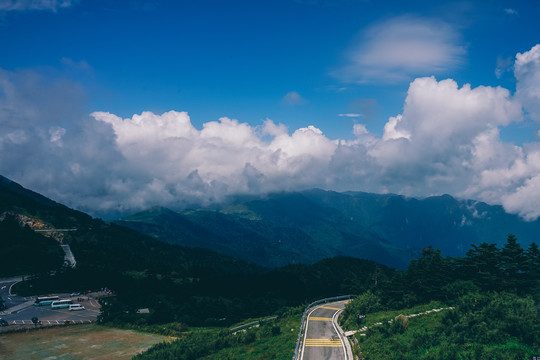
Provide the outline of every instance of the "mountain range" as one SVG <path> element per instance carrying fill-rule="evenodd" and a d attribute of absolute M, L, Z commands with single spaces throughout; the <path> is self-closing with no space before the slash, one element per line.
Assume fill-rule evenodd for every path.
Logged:
<path fill-rule="evenodd" d="M 117 296 L 103 307 L 98 321 L 137 324 L 152 324 L 178 321 L 192 325 L 228 325 L 246 318 L 268 315 L 286 306 L 295 306 L 325 297 L 361 293 L 376 285 L 388 282 L 397 271 L 372 261 L 348 257 L 334 257 L 310 265 L 298 264 L 272 269 L 244 261 L 197 246 L 196 237 L 189 247 L 170 244 L 117 224 L 105 222 L 51 200 L 0 176 L 0 277 L 26 274 L 28 280 L 18 284 L 16 292 L 23 296 L 81 291 L 106 287 L 114 290 Z M 63 252 L 59 246 L 59 242 L 69 245 L 76 259 L 76 267 L 63 266 Z M 62 236 L 45 236 L 37 229 L 56 229 Z M 150 314 L 138 314 L 137 309 L 150 308 Z M 58 229 L 70 229 L 64 233 Z"/>
<path fill-rule="evenodd" d="M 405 268 L 410 260 L 421 255 L 422 249 L 430 246 L 441 250 L 446 256 L 463 256 L 471 244 L 492 243 L 502 246 L 509 234 L 515 234 L 524 248 L 535 241 L 540 230 L 540 221 L 527 222 L 518 216 L 506 213 L 502 207 L 472 200 L 461 200 L 445 195 L 418 199 L 392 194 L 375 194 L 360 192 L 337 192 L 314 189 L 308 191 L 270 194 L 264 197 L 241 198 L 213 209 L 195 209 L 175 211 L 160 206 L 114 221 L 119 224 L 149 235 L 164 242 L 186 246 L 208 248 L 224 254 L 268 267 L 277 267 L 292 263 L 312 263 L 324 258 L 343 255 L 372 260 L 396 268 Z"/>

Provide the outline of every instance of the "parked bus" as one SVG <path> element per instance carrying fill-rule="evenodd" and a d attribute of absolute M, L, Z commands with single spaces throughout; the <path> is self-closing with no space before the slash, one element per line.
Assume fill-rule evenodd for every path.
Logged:
<path fill-rule="evenodd" d="M 58 309 L 65 308 L 69 308 L 70 305 L 73 304 L 73 301 L 69 299 L 64 299 L 66 300 L 61 300 L 53 301 L 51 305 L 51 309 Z"/>
<path fill-rule="evenodd" d="M 51 296 L 47 297 L 38 297 L 35 301 L 34 305 L 37 306 L 51 305 L 53 301 L 59 300 L 59 297 L 57 296 Z"/>

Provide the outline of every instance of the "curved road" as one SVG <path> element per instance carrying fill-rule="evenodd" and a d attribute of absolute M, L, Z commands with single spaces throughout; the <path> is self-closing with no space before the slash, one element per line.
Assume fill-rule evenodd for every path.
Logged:
<path fill-rule="evenodd" d="M 337 360 L 352 359 L 347 349 L 345 342 L 348 340 L 338 332 L 337 325 L 333 323 L 337 322 L 337 318 L 345 306 L 345 301 L 341 301 L 326 304 L 315 307 L 309 313 L 306 322 L 306 326 L 302 348 L 300 355 L 300 360 Z"/>

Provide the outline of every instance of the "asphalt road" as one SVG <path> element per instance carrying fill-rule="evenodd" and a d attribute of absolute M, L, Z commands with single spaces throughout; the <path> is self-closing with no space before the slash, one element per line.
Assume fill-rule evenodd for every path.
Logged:
<path fill-rule="evenodd" d="M 32 324 L 31 319 L 36 317 L 45 325 L 64 323 L 65 319 L 71 322 L 91 322 L 95 321 L 100 310 L 100 306 L 98 302 L 98 297 L 105 295 L 100 292 L 71 297 L 70 294 L 56 294 L 62 299 L 72 299 L 74 304 L 79 303 L 85 307 L 85 310 L 75 311 L 69 311 L 69 309 L 57 309 L 53 310 L 50 306 L 34 306 L 35 297 L 24 297 L 13 295 L 9 293 L 10 286 L 22 279 L 19 277 L 7 279 L 0 279 L 0 294 L 8 307 L 4 311 L 0 312 L 0 317 L 9 323 L 9 328 L 17 326 Z M 0 330 L 6 330 L 5 327 Z"/>
<path fill-rule="evenodd" d="M 80 322 L 95 321 L 100 310 L 100 306 L 97 299 L 85 297 L 84 298 L 78 297 L 61 296 L 61 299 L 72 299 L 74 303 L 79 303 L 85 307 L 85 310 L 77 311 L 70 311 L 66 308 L 62 309 L 53 309 L 49 306 L 33 306 L 33 300 L 28 301 L 24 307 L 19 309 L 15 308 L 8 308 L 1 317 L 10 324 L 20 324 L 31 323 L 31 318 L 36 317 L 43 322 L 41 324 L 52 324 L 69 320 L 73 322 Z M 77 298 L 85 300 L 79 301 L 78 302 Z"/>
<path fill-rule="evenodd" d="M 345 346 L 339 334 L 336 326 L 333 322 L 334 319 L 337 323 L 337 315 L 345 306 L 345 302 L 341 301 L 318 306 L 311 310 L 307 318 L 306 328 L 300 356 L 300 360 L 341 360 L 348 359 Z"/>
<path fill-rule="evenodd" d="M 9 291 L 12 285 L 22 280 L 22 277 L 18 276 L 16 277 L 8 278 L 4 278 L 0 279 L 0 296 L 4 301 L 8 308 L 16 306 L 27 301 L 27 298 L 21 297 L 14 295 L 10 295 Z"/>

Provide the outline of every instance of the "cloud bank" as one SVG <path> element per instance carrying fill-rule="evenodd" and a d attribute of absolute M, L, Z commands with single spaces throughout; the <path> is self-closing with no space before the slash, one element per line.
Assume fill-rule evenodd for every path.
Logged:
<path fill-rule="evenodd" d="M 269 119 L 256 127 L 227 117 L 207 122 L 200 128 L 194 127 L 187 112 L 169 111 L 159 115 L 148 111 L 125 119 L 107 112 L 94 112 L 89 116 L 83 114 L 84 92 L 78 84 L 63 80 L 50 80 L 32 72 L 0 72 L 0 173 L 28 187 L 69 205 L 102 216 L 131 212 L 159 204 L 179 208 L 188 205 L 218 202 L 233 194 L 263 194 L 268 192 L 318 187 L 337 190 L 360 190 L 374 192 L 392 192 L 412 196 L 424 196 L 446 193 L 503 205 L 506 210 L 530 220 L 540 217 L 540 142 L 518 145 L 502 141 L 500 135 L 506 126 L 529 118 L 540 122 L 540 44 L 515 57 L 514 71 L 517 82 L 515 94 L 501 87 L 459 85 L 452 79 L 438 80 L 433 77 L 419 77 L 410 84 L 402 113 L 389 118 L 381 135 L 371 134 L 364 124 L 356 123 L 351 130 L 355 136 L 354 140 L 331 139 L 316 127 L 310 125 L 294 130 Z"/>

